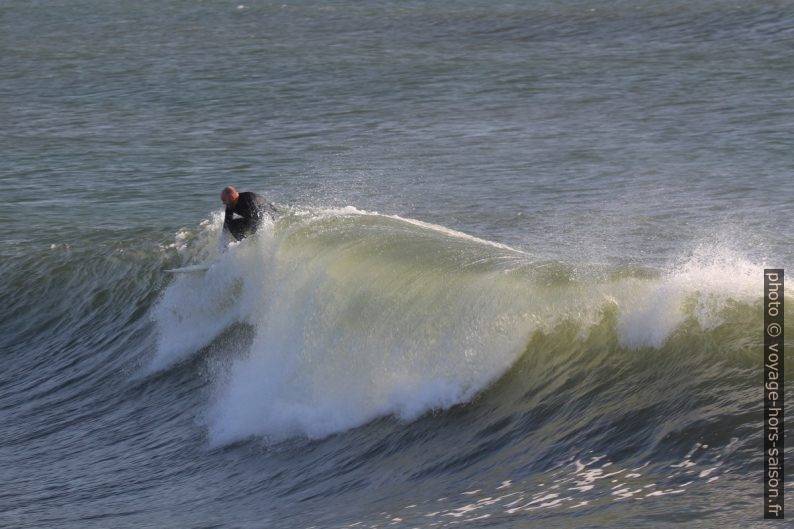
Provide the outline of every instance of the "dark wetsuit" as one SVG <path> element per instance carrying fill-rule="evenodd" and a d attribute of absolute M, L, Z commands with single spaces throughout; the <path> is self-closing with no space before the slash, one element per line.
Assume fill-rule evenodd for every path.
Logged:
<path fill-rule="evenodd" d="M 274 206 L 266 201 L 263 197 L 252 192 L 241 192 L 234 207 L 226 207 L 225 213 L 224 228 L 230 232 L 238 241 L 249 235 L 253 234 L 258 228 L 265 216 L 269 216 L 274 219 L 275 210 Z M 233 218 L 236 213 L 241 218 Z"/>

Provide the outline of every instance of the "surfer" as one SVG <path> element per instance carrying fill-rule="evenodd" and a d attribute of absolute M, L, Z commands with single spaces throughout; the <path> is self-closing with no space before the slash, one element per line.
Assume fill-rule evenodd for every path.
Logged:
<path fill-rule="evenodd" d="M 256 232 L 266 214 L 274 219 L 275 207 L 261 196 L 253 192 L 244 192 L 240 193 L 232 186 L 226 186 L 221 193 L 221 200 L 226 205 L 224 224 L 224 229 L 230 232 L 238 241 Z M 234 218 L 235 214 L 240 218 Z"/>

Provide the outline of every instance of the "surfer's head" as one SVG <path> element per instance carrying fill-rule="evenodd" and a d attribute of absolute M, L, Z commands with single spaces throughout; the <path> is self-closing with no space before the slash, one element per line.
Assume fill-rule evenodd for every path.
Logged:
<path fill-rule="evenodd" d="M 239 195 L 236 189 L 232 186 L 227 186 L 222 190 L 221 195 L 221 199 L 224 204 L 228 206 L 233 207 L 236 203 L 238 199 Z"/>

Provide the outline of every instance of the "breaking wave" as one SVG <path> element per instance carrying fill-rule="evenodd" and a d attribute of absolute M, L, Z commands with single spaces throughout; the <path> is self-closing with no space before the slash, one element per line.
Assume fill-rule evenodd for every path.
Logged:
<path fill-rule="evenodd" d="M 152 312 L 158 331 L 158 346 L 145 371 L 165 370 L 208 348 L 214 351 L 213 392 L 204 418 L 211 446 L 223 445 L 255 436 L 274 442 L 295 436 L 320 438 L 361 425 L 386 415 L 410 422 L 428 412 L 469 402 L 522 365 L 533 365 L 526 388 L 555 375 L 553 366 L 569 362 L 578 354 L 592 357 L 572 366 L 567 378 L 578 379 L 598 361 L 616 362 L 629 357 L 650 369 L 659 353 L 672 357 L 685 350 L 708 356 L 708 340 L 715 340 L 720 354 L 741 363 L 751 352 L 746 340 L 758 322 L 762 278 L 760 266 L 727 249 L 705 244 L 666 270 L 598 267 L 536 260 L 527 252 L 427 223 L 348 208 L 340 209 L 293 210 L 246 241 L 224 245 L 220 215 L 208 220 L 197 231 L 180 233 L 176 242 L 183 264 L 213 263 L 206 273 L 177 274 Z"/>

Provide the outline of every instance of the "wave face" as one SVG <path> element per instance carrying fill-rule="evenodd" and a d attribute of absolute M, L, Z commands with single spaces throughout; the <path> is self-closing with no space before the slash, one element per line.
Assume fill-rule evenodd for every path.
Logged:
<path fill-rule="evenodd" d="M 122 526 L 147 526 L 152 519 L 188 526 L 224 525 L 230 512 L 251 517 L 251 527 L 427 525 L 536 523 L 552 527 L 568 526 L 572 513 L 582 524 L 599 525 L 604 515 L 630 518 L 632 526 L 655 527 L 679 506 L 683 523 L 698 520 L 711 508 L 749 519 L 757 508 L 743 500 L 756 479 L 762 403 L 759 393 L 762 263 L 754 263 L 723 244 L 704 244 L 663 269 L 538 260 L 532 254 L 435 225 L 351 208 L 291 210 L 250 239 L 225 246 L 220 213 L 178 234 L 172 244 L 139 245 L 140 233 L 130 233 L 111 244 L 70 247 L 55 244 L 41 252 L 15 254 L 5 261 L 4 298 L 28 301 L 4 306 L 4 347 L 8 368 L 1 376 L 0 412 L 11 419 L 0 449 L 19 519 L 38 520 L 40 515 L 26 508 L 48 476 L 96 476 L 79 489 L 55 488 L 53 506 L 81 497 L 79 513 L 65 514 L 61 526 L 102 527 L 104 511 Z M 125 511 L 102 484 L 115 482 L 119 494 L 147 505 Z M 212 262 L 207 272 L 169 275 L 162 269 Z M 208 483 L 219 483 L 230 491 L 222 500 Z M 88 282 L 91 292 L 70 298 Z M 626 506 L 642 502 L 641 516 Z"/>

